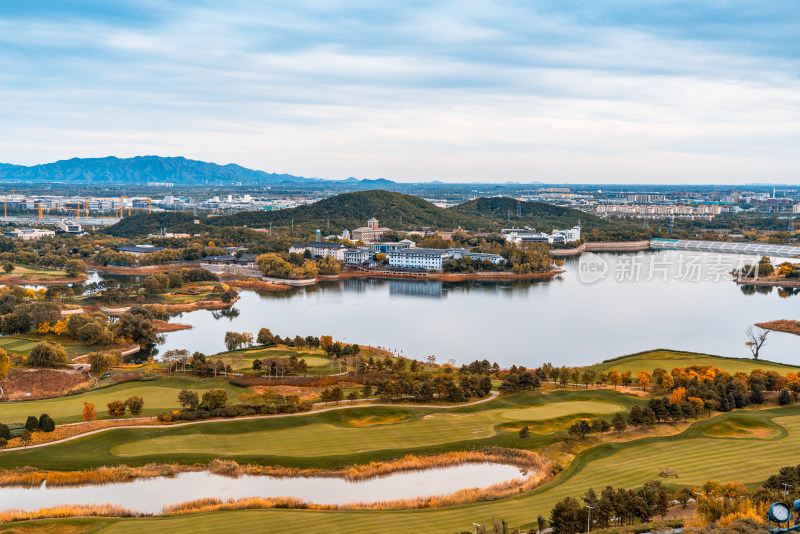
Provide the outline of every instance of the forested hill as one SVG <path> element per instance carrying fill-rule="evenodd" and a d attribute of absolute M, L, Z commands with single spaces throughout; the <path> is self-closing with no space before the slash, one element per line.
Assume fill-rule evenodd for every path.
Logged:
<path fill-rule="evenodd" d="M 279 227 L 291 226 L 293 220 L 296 229 L 299 224 L 304 230 L 311 231 L 318 228 L 325 232 L 338 233 L 343 230 L 366 226 L 367 221 L 373 217 L 377 218 L 381 226 L 392 228 L 409 228 L 430 227 L 451 229 L 460 226 L 470 229 L 490 225 L 489 221 L 438 207 L 416 196 L 380 190 L 346 193 L 320 200 L 316 203 L 283 210 L 242 212 L 230 215 L 209 218 L 209 223 L 215 225 L 226 225 L 262 227 L 272 224 Z"/>
<path fill-rule="evenodd" d="M 482 197 L 450 208 L 451 211 L 473 218 L 487 219 L 498 222 L 504 226 L 531 226 L 541 231 L 570 228 L 580 223 L 583 228 L 610 228 L 614 223 L 572 208 L 567 208 L 539 202 L 525 202 L 506 197 Z"/>
<path fill-rule="evenodd" d="M 447 209 L 441 208 L 416 196 L 379 190 L 340 194 L 309 205 L 275 211 L 248 211 L 228 215 L 204 217 L 172 212 L 134 215 L 106 229 L 108 233 L 123 237 L 132 237 L 155 233 L 161 230 L 194 233 L 216 227 L 237 227 L 287 229 L 293 225 L 296 232 L 307 235 L 319 229 L 328 235 L 364 226 L 371 217 L 377 218 L 381 226 L 400 230 L 427 227 L 443 230 L 451 230 L 458 227 L 472 231 L 496 231 L 509 226 L 529 225 L 543 231 L 573 227 L 579 221 L 585 228 L 603 230 L 617 227 L 622 223 L 603 220 L 577 210 L 533 202 L 521 202 L 508 198 L 481 198 Z M 197 218 L 200 224 L 193 224 Z"/>

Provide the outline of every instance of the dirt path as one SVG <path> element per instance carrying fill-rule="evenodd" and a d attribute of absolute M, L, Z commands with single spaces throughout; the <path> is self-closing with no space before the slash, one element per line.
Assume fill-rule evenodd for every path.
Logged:
<path fill-rule="evenodd" d="M 491 391 L 487 397 L 470 402 L 456 405 L 446 405 L 416 404 L 412 405 L 384 403 L 361 403 L 348 405 L 327 407 L 320 409 L 313 409 L 307 412 L 288 414 L 265 415 L 234 418 L 213 419 L 165 425 L 123 425 L 94 430 L 54 441 L 21 447 L 7 448 L 3 451 L 25 450 L 53 445 L 70 441 L 87 436 L 120 428 L 131 429 L 171 428 L 194 425 L 209 424 L 237 420 L 247 420 L 304 416 L 338 410 L 368 407 L 402 407 L 451 409 L 471 406 L 491 401 L 499 396 L 499 391 Z M 72 423 L 63 426 L 81 425 L 86 423 Z M 139 420 L 153 420 L 157 417 L 147 417 Z M 328 405 L 333 403 L 319 403 L 317 405 Z"/>

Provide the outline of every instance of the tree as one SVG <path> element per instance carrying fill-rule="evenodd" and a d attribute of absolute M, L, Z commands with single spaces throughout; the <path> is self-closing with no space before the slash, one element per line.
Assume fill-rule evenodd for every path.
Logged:
<path fill-rule="evenodd" d="M 28 416 L 25 424 L 25 428 L 30 431 L 33 432 L 38 429 L 39 429 L 39 420 L 34 416 Z"/>
<path fill-rule="evenodd" d="M 362 398 L 366 399 L 372 397 L 373 393 L 373 389 L 371 384 L 368 380 L 363 385 L 361 394 Z"/>
<path fill-rule="evenodd" d="M 676 493 L 676 500 L 681 504 L 683 509 L 685 509 L 688 503 L 688 501 L 694 497 L 693 491 L 689 488 L 684 487 L 679 489 Z"/>
<path fill-rule="evenodd" d="M 201 406 L 207 410 L 212 410 L 224 407 L 228 400 L 227 392 L 223 389 L 219 388 L 215 388 L 205 392 L 202 397 Z"/>
<path fill-rule="evenodd" d="M 614 385 L 615 390 L 619 384 L 620 385 L 621 381 L 621 377 L 618 371 L 614 370 L 612 370 L 608 375 L 609 382 L 613 385 Z"/>
<path fill-rule="evenodd" d="M 649 372 L 642 370 L 637 373 L 638 383 L 639 387 L 646 391 L 651 382 L 651 376 Z"/>
<path fill-rule="evenodd" d="M 576 534 L 583 531 L 585 527 L 582 510 L 578 502 L 570 496 L 555 505 L 551 512 L 550 521 L 554 534 Z"/>
<path fill-rule="evenodd" d="M 117 421 L 119 417 L 125 416 L 124 415 L 127 407 L 124 401 L 117 400 L 113 400 L 107 404 L 108 414 L 112 417 Z"/>
<path fill-rule="evenodd" d="M 137 395 L 135 395 L 128 398 L 125 402 L 125 404 L 131 413 L 132 418 L 134 419 L 142 413 L 144 401 L 142 397 Z"/>
<path fill-rule="evenodd" d="M 266 328 L 261 328 L 258 333 L 257 338 L 257 344 L 267 346 L 274 344 L 274 337 L 270 329 Z"/>
<path fill-rule="evenodd" d="M 45 413 L 39 417 L 39 429 L 45 432 L 49 433 L 54 431 L 56 426 L 54 421 L 49 415 Z"/>
<path fill-rule="evenodd" d="M 32 432 L 26 429 L 22 434 L 20 438 L 25 448 L 26 447 L 27 447 L 30 443 L 32 439 Z"/>
<path fill-rule="evenodd" d="M 136 313 L 126 312 L 120 316 L 118 320 L 114 325 L 114 330 L 117 336 L 121 338 L 125 338 L 141 345 L 151 345 L 155 343 L 157 339 L 157 332 L 151 318 Z"/>
<path fill-rule="evenodd" d="M 746 331 L 747 342 L 745 343 L 751 351 L 753 358 L 757 360 L 759 359 L 759 353 L 761 349 L 767 341 L 767 337 L 770 331 L 760 327 L 749 326 Z"/>
<path fill-rule="evenodd" d="M 14 271 L 15 267 L 11 262 L 5 262 L 3 266 L 3 270 L 8 274 L 12 273 Z"/>
<path fill-rule="evenodd" d="M 525 439 L 529 437 L 530 433 L 529 426 L 525 425 L 520 429 L 519 433 L 519 437 L 524 440 Z"/>
<path fill-rule="evenodd" d="M 178 398 L 179 404 L 185 409 L 193 411 L 199 407 L 200 401 L 198 394 L 196 392 L 186 389 L 182 389 L 179 393 Z"/>
<path fill-rule="evenodd" d="M 77 259 L 72 259 L 67 261 L 64 265 L 63 270 L 69 274 L 73 278 L 78 276 L 86 272 L 87 267 L 85 263 L 81 260 Z"/>
<path fill-rule="evenodd" d="M 618 412 L 612 420 L 612 426 L 619 434 L 626 429 L 627 426 L 625 420 L 624 416 Z"/>
<path fill-rule="evenodd" d="M 352 391 L 348 394 L 347 398 L 352 402 L 353 402 L 359 399 L 359 393 L 356 391 Z"/>
<path fill-rule="evenodd" d="M 96 417 L 95 406 L 92 402 L 84 402 L 83 414 L 82 415 L 84 421 L 90 424 L 94 421 Z"/>
<path fill-rule="evenodd" d="M 0 347 L 0 379 L 4 378 L 7 374 L 10 367 L 10 358 L 6 350 Z"/>
<path fill-rule="evenodd" d="M 780 405 L 787 405 L 791 403 L 791 395 L 787 389 L 782 389 L 779 394 L 778 401 Z"/>
<path fill-rule="evenodd" d="M 671 468 L 667 467 L 662 467 L 656 475 L 665 480 L 665 487 L 667 486 L 670 478 L 679 478 L 677 471 Z"/>
<path fill-rule="evenodd" d="M 37 367 L 58 367 L 68 362 L 68 358 L 62 346 L 46 342 L 40 342 L 32 349 L 27 359 L 28 366 Z"/>

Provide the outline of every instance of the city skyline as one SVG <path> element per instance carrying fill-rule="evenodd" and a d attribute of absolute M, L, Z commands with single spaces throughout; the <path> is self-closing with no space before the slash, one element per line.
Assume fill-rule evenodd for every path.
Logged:
<path fill-rule="evenodd" d="M 0 6 L 0 111 L 5 120 L 0 139 L 0 162 L 29 165 L 76 157 L 161 155 L 240 165 L 269 172 L 324 178 L 385 178 L 396 181 L 693 184 L 797 183 L 800 136 L 800 87 L 797 51 L 791 46 L 800 18 L 792 3 L 709 2 L 699 5 L 659 0 L 645 5 L 619 1 L 602 4 L 539 2 L 409 2 L 373 10 L 351 2 L 233 3 L 147 1 L 134 3 L 60 2 Z"/>

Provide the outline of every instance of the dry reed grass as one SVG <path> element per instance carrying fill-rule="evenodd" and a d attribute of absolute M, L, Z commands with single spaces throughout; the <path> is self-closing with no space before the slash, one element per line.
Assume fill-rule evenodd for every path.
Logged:
<path fill-rule="evenodd" d="M 28 511 L 13 509 L 7 510 L 0 512 L 0 523 L 5 523 L 28 520 L 52 518 L 81 517 L 93 516 L 114 517 L 130 517 L 138 515 L 124 508 L 114 505 L 106 504 L 94 505 L 66 505 L 40 509 L 35 511 Z"/>

